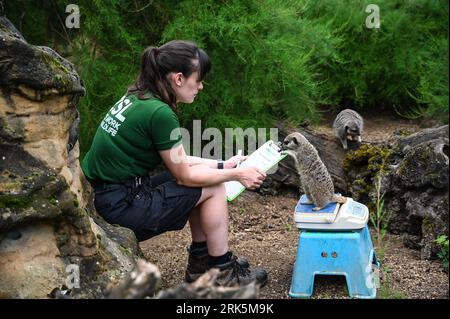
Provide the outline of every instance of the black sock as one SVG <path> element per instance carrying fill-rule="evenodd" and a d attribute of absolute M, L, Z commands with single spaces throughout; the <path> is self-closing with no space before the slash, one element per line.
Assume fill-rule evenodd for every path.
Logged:
<path fill-rule="evenodd" d="M 198 242 L 192 241 L 190 248 L 191 250 L 196 249 L 206 248 L 207 247 L 207 243 L 206 241 Z"/>
<path fill-rule="evenodd" d="M 228 252 L 223 255 L 219 256 L 214 256 L 208 255 L 208 263 L 210 268 L 218 265 L 223 264 L 231 260 L 231 254 Z"/>

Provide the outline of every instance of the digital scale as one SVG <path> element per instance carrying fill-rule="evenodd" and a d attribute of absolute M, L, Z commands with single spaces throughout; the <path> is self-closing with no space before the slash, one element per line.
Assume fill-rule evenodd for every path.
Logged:
<path fill-rule="evenodd" d="M 367 206 L 355 201 L 351 198 L 347 197 L 347 201 L 343 204 L 334 203 L 330 203 L 321 210 L 317 211 L 312 210 L 316 206 L 313 204 L 305 204 L 308 200 L 307 195 L 302 195 L 295 208 L 294 218 L 297 228 L 302 229 L 333 230 L 351 230 L 360 229 L 366 226 L 369 218 L 369 212 Z"/>

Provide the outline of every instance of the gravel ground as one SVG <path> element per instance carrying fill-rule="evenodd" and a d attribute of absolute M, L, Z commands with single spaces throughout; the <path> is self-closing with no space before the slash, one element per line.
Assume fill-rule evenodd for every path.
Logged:
<path fill-rule="evenodd" d="M 273 298 L 278 299 L 289 298 L 288 293 L 290 287 L 297 246 L 298 232 L 293 223 L 292 213 L 297 201 L 297 195 L 292 193 L 274 196 L 262 196 L 254 192 L 246 191 L 238 199 L 229 206 L 230 222 L 230 247 L 236 254 L 247 257 L 251 264 L 263 267 L 269 273 L 269 283 L 260 290 L 259 298 Z M 448 298 L 448 292 L 449 286 L 448 275 L 443 269 L 439 261 L 432 261 L 420 260 L 418 252 L 404 247 L 399 236 L 387 235 L 385 242 L 385 255 L 381 270 L 383 274 L 381 278 L 381 287 L 378 291 L 378 298 Z M 141 243 L 141 248 L 150 261 L 160 268 L 163 280 L 161 288 L 167 288 L 182 283 L 187 259 L 186 247 L 190 244 L 190 233 L 188 224 L 182 231 L 166 233 Z M 319 276 L 315 281 L 313 298 L 321 299 L 326 298 L 348 298 L 344 276 Z"/>

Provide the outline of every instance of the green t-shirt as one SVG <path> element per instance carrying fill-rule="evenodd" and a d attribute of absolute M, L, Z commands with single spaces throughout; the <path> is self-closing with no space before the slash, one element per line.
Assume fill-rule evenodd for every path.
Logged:
<path fill-rule="evenodd" d="M 123 96 L 112 108 L 111 108 L 102 121 L 97 130 L 90 149 L 83 159 L 81 166 L 86 178 L 93 180 L 101 180 L 107 182 L 119 183 L 136 176 L 144 176 L 163 161 L 157 151 L 169 149 L 181 142 L 180 126 L 177 116 L 167 104 L 154 97 L 144 100 L 139 99 L 134 95 Z"/>

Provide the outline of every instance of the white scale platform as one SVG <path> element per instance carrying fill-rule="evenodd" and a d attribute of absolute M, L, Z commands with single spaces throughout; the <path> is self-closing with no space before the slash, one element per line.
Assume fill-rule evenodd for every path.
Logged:
<path fill-rule="evenodd" d="M 320 230 L 324 231 L 329 230 L 337 231 L 338 230 L 355 230 L 364 228 L 367 224 L 369 217 L 369 213 L 368 208 L 364 205 L 355 201 L 351 198 L 347 197 L 347 200 L 345 204 L 331 203 L 319 211 L 313 211 L 314 204 L 304 204 L 308 201 L 306 195 L 302 195 L 295 208 L 294 216 L 294 220 L 297 228 L 302 229 Z"/>

